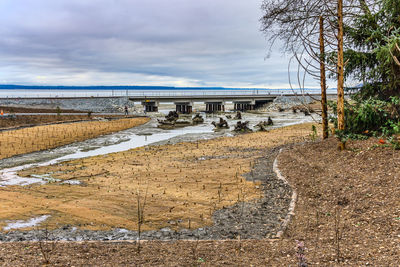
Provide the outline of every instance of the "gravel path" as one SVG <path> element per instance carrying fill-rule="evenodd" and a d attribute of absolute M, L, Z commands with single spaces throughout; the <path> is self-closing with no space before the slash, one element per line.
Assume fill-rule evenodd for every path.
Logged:
<path fill-rule="evenodd" d="M 184 239 L 203 240 L 210 240 L 233 239 L 239 238 L 244 239 L 260 239 L 274 237 L 281 227 L 282 222 L 287 214 L 288 209 L 292 192 L 290 188 L 277 178 L 273 171 L 273 162 L 279 151 L 279 147 L 265 152 L 263 157 L 258 159 L 251 172 L 245 175 L 246 179 L 252 181 L 261 181 L 264 195 L 261 199 L 253 202 L 246 202 L 246 199 L 230 207 L 214 212 L 213 217 L 214 225 L 209 227 L 201 228 L 193 230 L 185 229 L 175 231 L 169 228 L 164 228 L 158 231 L 148 231 L 141 233 L 141 240 L 180 240 Z M 59 229 L 50 231 L 46 235 L 43 230 L 21 231 L 11 231 L 7 233 L 0 233 L 0 241 L 7 242 L 20 241 L 55 240 L 80 241 L 85 240 L 136 240 L 138 236 L 136 231 L 131 231 L 124 229 L 115 229 L 108 231 L 100 231 L 80 230 L 74 227 L 68 225 Z M 184 224 L 181 222 L 174 222 L 170 221 L 171 225 Z"/>

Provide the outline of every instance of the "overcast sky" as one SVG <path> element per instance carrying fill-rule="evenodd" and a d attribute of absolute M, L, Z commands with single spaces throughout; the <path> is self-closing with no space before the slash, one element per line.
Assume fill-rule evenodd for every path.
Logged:
<path fill-rule="evenodd" d="M 0 84 L 85 85 L 145 85 L 250 87 L 289 88 L 287 70 L 288 58 L 281 54 L 278 46 L 274 48 L 270 57 L 266 58 L 269 46 L 260 30 L 261 0 L 0 0 Z M 307 86 L 314 87 L 319 86 L 317 81 L 311 81 Z"/>

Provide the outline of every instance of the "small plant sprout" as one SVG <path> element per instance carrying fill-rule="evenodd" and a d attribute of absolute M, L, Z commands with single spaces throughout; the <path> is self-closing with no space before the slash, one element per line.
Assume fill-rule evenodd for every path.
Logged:
<path fill-rule="evenodd" d="M 317 129 L 315 125 L 312 125 L 310 136 L 311 140 L 314 142 L 316 140 L 317 136 Z"/>

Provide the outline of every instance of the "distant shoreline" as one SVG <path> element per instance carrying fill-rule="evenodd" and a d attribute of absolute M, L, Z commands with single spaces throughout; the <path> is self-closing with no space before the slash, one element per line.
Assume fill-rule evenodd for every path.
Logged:
<path fill-rule="evenodd" d="M 295 89 L 285 88 L 271 89 L 273 88 L 246 88 L 224 87 L 179 87 L 157 86 L 134 86 L 130 85 L 104 86 L 43 86 L 31 85 L 33 86 L 25 85 L 0 85 L 0 90 L 177 90 L 181 91 L 188 90 L 234 90 L 249 90 L 272 91 L 276 90 L 285 91 L 300 91 L 300 89 L 296 88 Z M 305 91 L 319 91 L 319 88 L 306 88 Z"/>

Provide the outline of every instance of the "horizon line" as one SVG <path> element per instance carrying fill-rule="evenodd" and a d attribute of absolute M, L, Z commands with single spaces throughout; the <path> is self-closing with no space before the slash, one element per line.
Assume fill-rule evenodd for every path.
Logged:
<path fill-rule="evenodd" d="M 319 88 L 311 88 L 313 87 L 305 88 L 270 88 L 248 87 L 232 87 L 210 86 L 206 86 L 202 87 L 198 86 L 184 86 L 180 87 L 172 86 L 165 86 L 159 85 L 155 86 L 151 85 L 85 85 L 29 85 L 7 84 L 0 84 L 0 89 L 36 89 L 98 89 L 111 89 L 115 88 L 122 89 L 145 89 L 143 90 L 156 89 L 168 90 L 175 89 L 180 90 L 180 89 L 203 90 L 211 89 L 234 90 L 239 90 L 237 89 L 246 90 L 297 90 L 319 90 Z"/>

